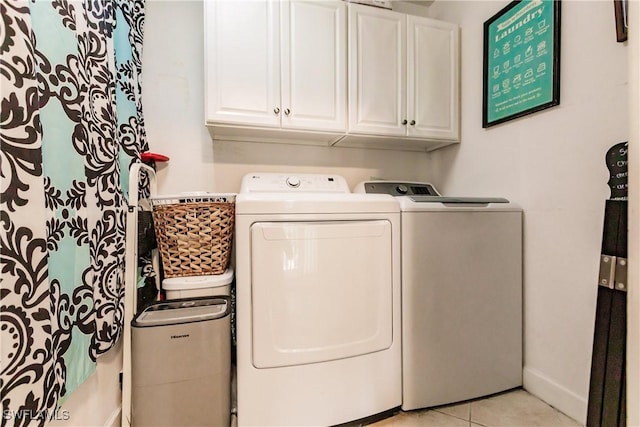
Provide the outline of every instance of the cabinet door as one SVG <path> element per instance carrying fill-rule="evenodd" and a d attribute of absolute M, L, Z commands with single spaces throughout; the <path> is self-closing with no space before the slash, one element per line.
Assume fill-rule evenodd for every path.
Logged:
<path fill-rule="evenodd" d="M 349 132 L 383 135 L 406 135 L 406 126 L 401 123 L 406 117 L 406 68 L 405 61 L 406 15 L 383 9 L 349 3 Z"/>
<path fill-rule="evenodd" d="M 278 1 L 264 1 L 206 0 L 205 31 L 206 120 L 210 122 L 219 122 L 267 126 L 280 126 L 280 96 L 279 5 Z"/>
<path fill-rule="evenodd" d="M 407 55 L 408 71 L 408 136 L 422 137 L 441 140 L 459 140 L 459 31 L 457 25 L 420 17 L 408 16 L 408 51 Z"/>
<path fill-rule="evenodd" d="M 282 3 L 282 127 L 287 128 L 346 131 L 346 7 L 343 1 L 307 1 L 294 0 Z"/>

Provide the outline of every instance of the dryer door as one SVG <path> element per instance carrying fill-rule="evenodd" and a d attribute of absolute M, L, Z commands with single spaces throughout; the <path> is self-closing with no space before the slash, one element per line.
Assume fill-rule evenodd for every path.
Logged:
<path fill-rule="evenodd" d="M 266 222 L 254 224 L 251 229 L 252 323 L 253 363 L 256 368 L 268 368 L 320 362 L 355 356 L 387 349 L 392 345 L 392 259 L 391 224 L 387 220 L 357 221 L 306 222 Z"/>

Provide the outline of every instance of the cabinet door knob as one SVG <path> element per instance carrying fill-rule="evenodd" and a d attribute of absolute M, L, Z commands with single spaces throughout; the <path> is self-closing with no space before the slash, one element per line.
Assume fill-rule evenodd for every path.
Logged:
<path fill-rule="evenodd" d="M 410 125 L 412 125 L 412 126 L 416 124 L 416 121 L 415 120 L 411 120 Z"/>
<path fill-rule="evenodd" d="M 274 111 L 275 114 L 279 114 L 280 113 L 280 109 L 279 107 L 275 107 L 273 111 Z"/>
<path fill-rule="evenodd" d="M 290 114 L 290 110 L 291 109 L 287 108 L 284 110 L 285 115 L 289 116 L 288 115 Z"/>
<path fill-rule="evenodd" d="M 402 125 L 406 125 L 408 123 L 406 119 L 405 118 L 402 122 Z"/>

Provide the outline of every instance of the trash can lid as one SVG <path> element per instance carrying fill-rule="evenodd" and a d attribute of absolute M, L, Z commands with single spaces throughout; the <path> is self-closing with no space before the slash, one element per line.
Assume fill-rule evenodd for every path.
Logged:
<path fill-rule="evenodd" d="M 197 276 L 177 277 L 164 279 L 162 282 L 162 287 L 166 290 L 173 290 L 196 289 L 219 287 L 229 285 L 233 280 L 234 272 L 232 267 L 229 267 L 224 273 L 216 275 L 207 275 Z"/>
<path fill-rule="evenodd" d="M 162 301 L 151 304 L 135 316 L 132 322 L 132 327 L 145 327 L 160 326 L 214 320 L 227 316 L 230 312 L 230 305 L 227 297 L 209 297 L 205 298 L 183 299 L 168 301 Z"/>

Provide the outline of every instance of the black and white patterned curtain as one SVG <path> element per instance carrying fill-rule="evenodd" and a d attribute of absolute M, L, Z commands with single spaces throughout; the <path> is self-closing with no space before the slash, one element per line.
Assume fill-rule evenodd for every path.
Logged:
<path fill-rule="evenodd" d="M 140 79 L 145 0 L 0 0 L 0 89 L 1 93 L 0 222 L 0 303 L 1 363 L 0 390 L 3 412 L 2 425 L 45 425 L 44 413 L 53 412 L 95 369 L 96 359 L 111 348 L 123 333 L 123 309 L 126 201 L 129 166 L 147 149 L 143 127 Z"/>

